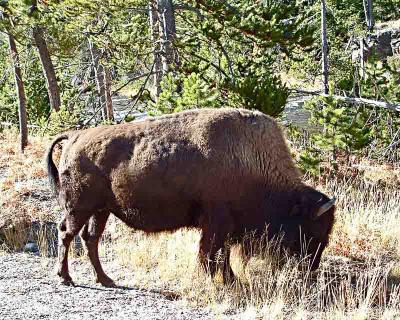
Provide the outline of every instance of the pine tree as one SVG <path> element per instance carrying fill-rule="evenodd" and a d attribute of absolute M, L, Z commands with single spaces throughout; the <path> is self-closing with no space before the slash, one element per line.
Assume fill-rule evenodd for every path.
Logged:
<path fill-rule="evenodd" d="M 8 32 L 8 36 L 10 52 L 11 58 L 13 62 L 15 83 L 18 101 L 19 126 L 20 130 L 20 147 L 22 152 L 23 152 L 28 143 L 28 134 L 27 119 L 26 102 L 26 98 L 24 86 L 20 64 L 20 60 L 19 55 L 14 37 L 11 32 Z"/>

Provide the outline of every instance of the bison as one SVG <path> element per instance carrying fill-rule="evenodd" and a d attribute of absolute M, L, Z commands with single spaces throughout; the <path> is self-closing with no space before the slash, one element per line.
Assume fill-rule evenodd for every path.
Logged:
<path fill-rule="evenodd" d="M 327 245 L 334 221 L 334 200 L 302 183 L 299 172 L 294 165 L 280 128 L 273 119 L 261 113 L 242 109 L 221 108 L 194 110 L 116 125 L 103 126 L 62 134 L 52 142 L 47 155 L 48 176 L 65 215 L 59 225 L 59 251 L 58 274 L 64 284 L 73 284 L 68 269 L 68 252 L 71 241 L 80 231 L 99 282 L 105 286 L 113 286 L 114 282 L 103 272 L 98 253 L 98 243 L 111 212 L 130 227 L 150 233 L 176 230 L 183 227 L 198 228 L 202 232 L 199 249 L 199 260 L 213 276 L 220 265 L 226 275 L 231 275 L 228 240 L 240 241 L 247 231 L 260 237 L 266 230 L 269 236 L 282 234 L 282 243 L 293 255 L 305 250 L 301 242 L 306 243 L 306 253 L 312 258 L 311 270 L 318 268 L 322 252 Z M 63 139 L 67 140 L 63 147 L 58 170 L 53 161 L 52 156 L 54 147 Z M 225 260 L 217 262 L 218 252 L 223 252 Z"/>

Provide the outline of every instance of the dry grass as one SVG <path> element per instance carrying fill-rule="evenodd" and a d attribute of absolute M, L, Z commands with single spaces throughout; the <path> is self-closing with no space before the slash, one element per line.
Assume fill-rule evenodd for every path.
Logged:
<path fill-rule="evenodd" d="M 299 262 L 289 259 L 286 264 L 278 266 L 273 244 L 264 243 L 255 245 L 255 255 L 246 264 L 241 260 L 240 247 L 235 248 L 232 258 L 234 269 L 241 279 L 229 286 L 212 280 L 199 269 L 197 263 L 197 253 L 200 234 L 197 230 L 180 230 L 173 234 L 146 235 L 128 228 L 114 219 L 110 219 L 101 249 L 101 255 L 107 269 L 114 270 L 108 274 L 121 284 L 174 293 L 189 304 L 208 306 L 217 313 L 240 313 L 243 319 L 378 319 L 394 319 L 400 316 L 400 191 L 388 184 L 384 187 L 375 183 L 361 184 L 362 178 L 354 181 L 339 182 L 335 180 L 326 182 L 316 187 L 339 199 L 336 222 L 331 243 L 324 255 L 321 267 L 316 273 L 299 268 Z M 45 142 L 31 137 L 32 143 L 23 157 L 17 153 L 15 133 L 6 132 L 1 134 L 0 155 L 0 220 L 6 221 L 10 216 L 21 217 L 21 221 L 32 220 L 55 220 L 52 208 L 42 209 L 40 198 L 33 197 L 38 188 L 37 181 L 41 181 L 43 173 L 42 161 Z M 16 235 L 10 234 L 8 241 L 15 244 L 15 250 L 24 242 L 24 234 L 18 231 Z M 47 243 L 43 233 L 39 238 L 39 246 L 45 250 Z M 42 192 L 50 192 L 44 187 L 40 186 Z"/>
<path fill-rule="evenodd" d="M 5 178 L 2 179 L 1 190 L 6 190 L 11 188 L 15 182 L 28 180 L 38 178 L 46 177 L 46 173 L 42 161 L 45 150 L 49 142 L 48 138 L 29 136 L 29 143 L 23 155 L 20 153 L 19 148 L 18 133 L 14 130 L 6 130 L 0 133 L 0 170 L 7 170 Z"/>
<path fill-rule="evenodd" d="M 48 143 L 48 139 L 40 137 L 29 137 L 29 143 L 23 155 L 19 150 L 18 133 L 14 130 L 7 130 L 0 133 L 0 229 L 4 230 L 0 234 L 6 241 L 11 249 L 19 249 L 23 247 L 24 243 L 28 236 L 29 224 L 33 221 L 49 221 L 54 220 L 57 212 L 54 208 L 55 202 L 51 198 L 50 191 L 47 185 L 47 177 L 43 160 L 45 151 Z"/>

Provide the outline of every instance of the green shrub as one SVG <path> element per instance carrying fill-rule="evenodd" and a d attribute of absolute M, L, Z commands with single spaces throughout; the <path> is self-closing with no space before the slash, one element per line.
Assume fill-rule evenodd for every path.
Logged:
<path fill-rule="evenodd" d="M 49 119 L 43 118 L 39 122 L 40 130 L 43 134 L 47 134 L 53 136 L 68 130 L 75 129 L 80 125 L 81 121 L 80 117 L 82 113 L 81 110 L 77 109 L 69 110 L 63 106 L 62 106 L 58 112 L 51 112 Z"/>
<path fill-rule="evenodd" d="M 209 107 L 214 108 L 220 106 L 219 98 L 220 94 L 216 88 L 212 88 L 196 73 L 191 73 L 189 76 L 185 77 L 181 75 L 177 76 L 170 74 L 165 77 L 164 78 L 161 84 L 162 92 L 159 97 L 157 103 L 151 105 L 151 110 L 153 114 L 159 114 L 179 112 L 187 109 L 198 108 L 204 108 Z M 181 86 L 181 90 L 178 93 L 178 87 Z"/>
<path fill-rule="evenodd" d="M 229 86 L 233 92 L 232 99 L 234 104 L 239 107 L 243 107 L 249 109 L 255 109 L 274 117 L 280 116 L 284 109 L 289 94 L 289 90 L 283 84 L 279 77 L 271 75 L 272 76 L 261 76 L 263 77 L 250 76 L 238 79 Z"/>
<path fill-rule="evenodd" d="M 229 107 L 254 109 L 275 117 L 279 116 L 283 111 L 287 98 L 289 94 L 289 90 L 283 85 L 279 77 L 273 76 L 268 77 L 264 76 L 257 77 L 251 76 L 235 79 L 235 82 L 229 83 L 222 88 L 212 87 L 197 73 L 192 72 L 189 76 L 180 75 L 176 76 L 171 74 L 167 75 L 163 80 L 161 84 L 162 92 L 159 97 L 157 103 L 151 103 L 150 113 L 155 114 L 160 114 L 178 112 L 188 109 L 197 108 L 213 108 L 231 106 Z"/>
<path fill-rule="evenodd" d="M 40 119 L 48 115 L 50 110 L 49 100 L 46 87 L 45 80 L 43 76 L 39 62 L 34 60 L 26 64 L 23 69 L 23 76 L 26 99 L 26 104 L 28 120 L 29 124 L 37 124 Z M 4 75 L 0 87 L 0 102 L 1 108 L 0 117 L 0 121 L 8 121 L 14 123 L 18 123 L 18 103 L 14 77 L 11 67 L 9 70 L 4 70 Z"/>

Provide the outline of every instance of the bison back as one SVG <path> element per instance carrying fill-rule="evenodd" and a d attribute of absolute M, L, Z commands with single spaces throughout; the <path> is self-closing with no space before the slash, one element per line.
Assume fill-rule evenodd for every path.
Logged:
<path fill-rule="evenodd" d="M 165 116 L 127 124 L 99 127 L 82 131 L 70 141 L 63 152 L 60 169 L 61 185 L 64 192 L 64 197 L 69 207 L 89 210 L 104 207 L 113 212 L 131 226 L 148 231 L 172 230 L 184 226 L 195 226 L 208 205 L 214 203 L 227 203 L 236 209 L 250 202 L 260 201 L 265 188 L 274 188 L 296 183 L 299 179 L 299 174 L 293 164 L 281 131 L 274 120 L 260 113 L 239 109 L 203 109 Z"/>

